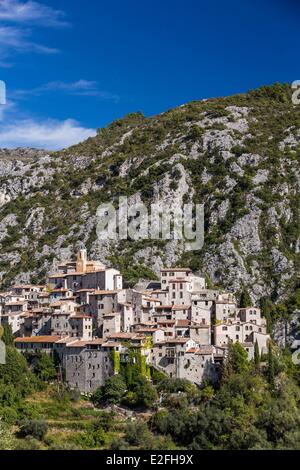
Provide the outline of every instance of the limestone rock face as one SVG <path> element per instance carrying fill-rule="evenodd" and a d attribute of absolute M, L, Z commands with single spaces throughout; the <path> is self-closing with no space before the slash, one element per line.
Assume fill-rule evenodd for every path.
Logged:
<path fill-rule="evenodd" d="M 14 280 L 43 280 L 47 271 L 52 269 L 60 259 L 72 257 L 79 247 L 85 244 L 91 256 L 108 264 L 119 266 L 125 273 L 138 271 L 141 266 L 157 275 L 162 266 L 171 266 L 179 263 L 209 274 L 213 281 L 232 291 L 247 288 L 255 302 L 265 295 L 279 301 L 286 298 L 293 292 L 299 272 L 300 252 L 300 175 L 299 166 L 300 144 L 300 108 L 287 106 L 290 90 L 282 86 L 278 90 L 275 86 L 231 97 L 190 103 L 148 119 L 139 113 L 131 114 L 103 129 L 99 129 L 97 136 L 69 149 L 54 154 L 32 149 L 0 150 L 0 270 L 3 287 Z M 129 210 L 137 203 L 144 203 L 150 212 L 151 204 L 177 209 L 188 203 L 204 204 L 206 233 L 202 250 L 187 252 L 184 240 L 154 240 L 150 238 L 137 240 L 101 239 L 97 238 L 97 209 L 101 204 L 111 203 L 117 210 L 120 196 L 127 196 Z"/>
<path fill-rule="evenodd" d="M 300 349 L 300 311 L 298 310 L 291 315 L 289 319 L 285 320 L 281 320 L 276 323 L 273 332 L 274 338 L 278 345 L 283 348 L 287 346 L 295 350 Z"/>

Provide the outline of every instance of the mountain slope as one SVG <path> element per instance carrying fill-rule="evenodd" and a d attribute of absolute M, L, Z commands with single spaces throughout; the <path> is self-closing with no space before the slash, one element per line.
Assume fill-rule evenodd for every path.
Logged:
<path fill-rule="evenodd" d="M 300 252 L 300 169 L 300 107 L 292 105 L 290 87 L 277 84 L 241 95 L 191 103 L 151 118 L 145 118 L 139 113 L 129 115 L 104 129 L 100 129 L 96 137 L 58 153 L 47 155 L 38 153 L 22 159 L 9 156 L 3 150 L 0 156 L 0 267 L 3 287 L 13 280 L 39 282 L 58 259 L 70 257 L 81 243 L 86 245 L 92 256 L 120 267 L 131 284 L 139 278 L 152 278 L 162 265 L 183 264 L 208 273 L 214 283 L 236 291 L 246 286 L 255 300 L 265 295 L 275 300 L 287 297 L 298 283 Z M 148 204 L 159 200 L 177 205 L 187 202 L 205 203 L 205 243 L 202 250 L 184 253 L 182 244 L 173 240 L 168 242 L 145 240 L 141 241 L 99 242 L 96 236 L 96 208 L 104 201 L 117 201 L 120 195 L 128 196 L 130 204 L 141 200 Z"/>

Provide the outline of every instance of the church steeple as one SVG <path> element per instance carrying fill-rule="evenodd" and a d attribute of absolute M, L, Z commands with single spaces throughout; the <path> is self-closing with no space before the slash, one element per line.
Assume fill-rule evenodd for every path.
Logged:
<path fill-rule="evenodd" d="M 76 270 L 76 271 L 81 272 L 86 272 L 87 270 L 87 250 L 85 249 L 80 249 L 77 255 Z"/>

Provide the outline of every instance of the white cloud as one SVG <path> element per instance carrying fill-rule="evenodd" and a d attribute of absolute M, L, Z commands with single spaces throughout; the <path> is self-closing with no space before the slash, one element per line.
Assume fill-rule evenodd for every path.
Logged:
<path fill-rule="evenodd" d="M 0 21 L 19 23 L 26 23 L 30 24 L 37 23 L 44 26 L 65 26 L 67 23 L 63 19 L 65 15 L 62 11 L 54 9 L 50 7 L 34 1 L 5 0 L 1 0 L 0 7 Z"/>
<path fill-rule="evenodd" d="M 11 115 L 13 115 L 15 111 L 15 103 L 9 100 L 7 100 L 5 105 L 0 105 L 0 123 L 6 119 Z"/>
<path fill-rule="evenodd" d="M 93 90 L 97 89 L 97 82 L 93 81 L 89 81 L 84 79 L 80 79 L 80 80 L 73 82 L 54 81 L 46 84 L 41 87 L 45 90 L 61 90 L 72 91 Z"/>
<path fill-rule="evenodd" d="M 11 96 L 16 99 L 20 99 L 25 98 L 32 96 L 39 96 L 43 95 L 47 93 L 56 92 L 63 92 L 67 94 L 78 96 L 89 96 L 98 97 L 99 99 L 112 101 L 117 102 L 120 100 L 119 96 L 108 91 L 103 90 L 99 89 L 98 83 L 94 81 L 90 81 L 83 79 L 74 82 L 54 81 L 41 85 L 35 88 L 29 89 L 22 89 L 16 90 L 11 93 Z"/>
<path fill-rule="evenodd" d="M 31 40 L 33 32 L 32 27 L 53 27 L 68 26 L 67 22 L 63 21 L 64 13 L 42 4 L 38 2 L 32 1 L 23 2 L 18 0 L 0 0 L 0 66 L 6 67 L 12 65 L 6 60 L 13 52 L 22 53 L 33 52 L 45 54 L 51 54 L 59 51 L 58 50 L 35 42 Z"/>
<path fill-rule="evenodd" d="M 4 54 L 8 52 L 8 50 L 14 50 L 20 52 L 25 52 L 30 51 L 48 54 L 58 52 L 56 49 L 50 48 L 33 42 L 27 39 L 31 35 L 29 30 L 20 29 L 16 27 L 6 26 L 0 26 L 0 50 Z"/>
<path fill-rule="evenodd" d="M 70 119 L 64 121 L 48 120 L 40 122 L 30 119 L 5 124 L 0 126 L 0 147 L 5 148 L 27 147 L 42 148 L 49 150 L 58 150 L 78 143 L 88 138 L 96 135 L 96 130 L 82 127 L 77 121 Z"/>

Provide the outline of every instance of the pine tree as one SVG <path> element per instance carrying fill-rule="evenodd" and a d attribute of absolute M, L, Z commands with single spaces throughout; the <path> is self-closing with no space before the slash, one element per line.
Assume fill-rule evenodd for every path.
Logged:
<path fill-rule="evenodd" d="M 259 369 L 260 365 L 260 355 L 258 343 L 257 339 L 255 343 L 254 354 L 254 361 L 256 369 Z"/>

